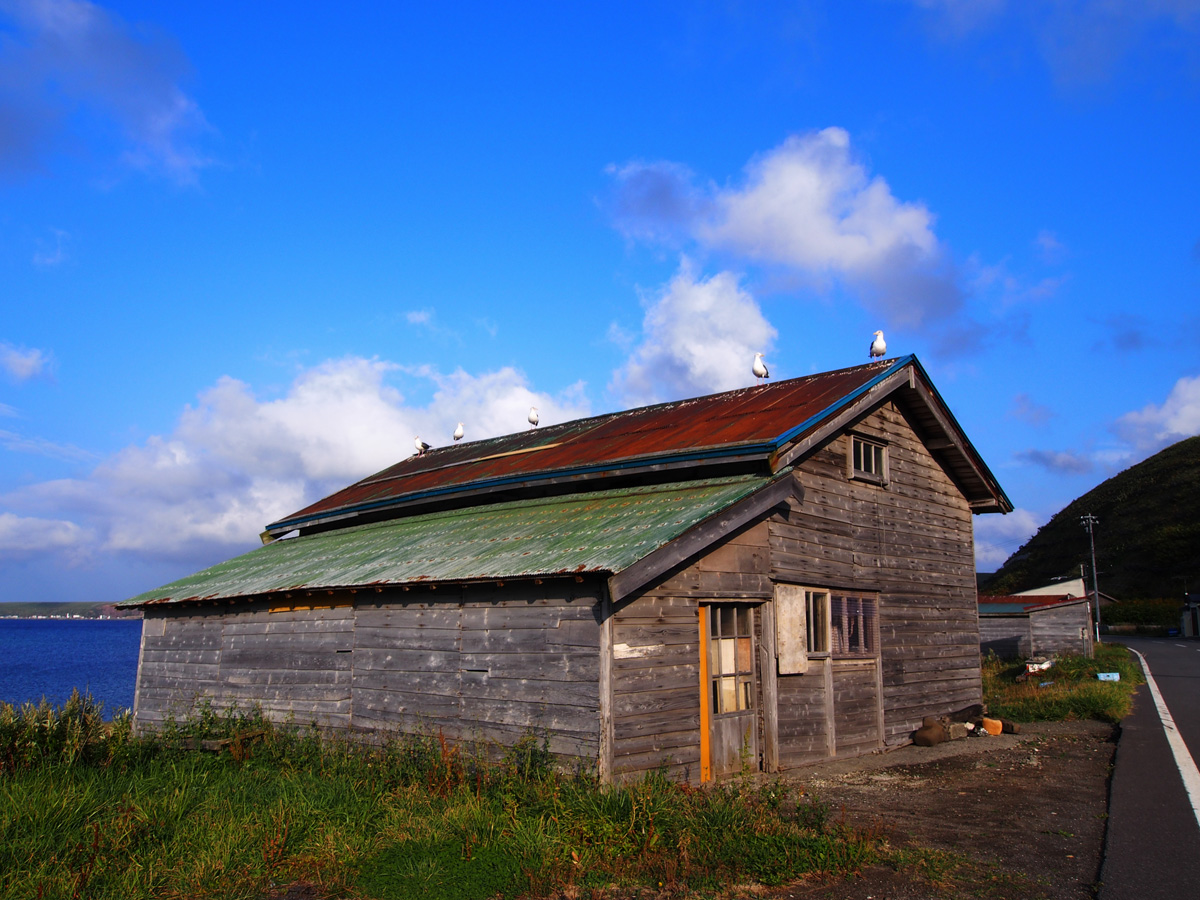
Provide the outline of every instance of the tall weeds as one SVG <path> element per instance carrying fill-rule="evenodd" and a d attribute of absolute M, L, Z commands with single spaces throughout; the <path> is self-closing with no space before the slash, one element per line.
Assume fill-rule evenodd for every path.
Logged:
<path fill-rule="evenodd" d="M 326 896 L 465 900 L 598 889 L 675 895 L 745 883 L 777 884 L 812 871 L 851 871 L 872 856 L 871 841 L 831 820 L 827 807 L 792 796 L 780 785 L 760 786 L 749 781 L 703 790 L 656 775 L 623 787 L 600 786 L 590 771 L 559 771 L 544 741 L 531 734 L 506 750 L 475 744 L 457 745 L 432 732 L 372 746 L 324 736 L 314 729 L 271 725 L 257 709 L 218 709 L 206 704 L 152 736 L 134 737 L 124 715 L 105 726 L 90 698 L 74 698 L 62 707 L 0 707 L 0 896 L 7 898 L 266 898 L 286 885 L 304 881 Z"/>
<path fill-rule="evenodd" d="M 1097 646 L 1093 658 L 1070 654 L 1058 657 L 1050 669 L 1036 673 L 1020 683 L 1016 679 L 1025 669 L 1023 661 L 1003 660 L 991 655 L 983 660 L 984 698 L 992 714 L 1020 722 L 1049 721 L 1071 719 L 1094 719 L 1116 723 L 1130 712 L 1133 690 L 1143 681 L 1140 669 L 1124 646 L 1103 644 Z M 1121 678 L 1115 682 L 1097 680 L 1098 672 L 1117 672 Z"/>

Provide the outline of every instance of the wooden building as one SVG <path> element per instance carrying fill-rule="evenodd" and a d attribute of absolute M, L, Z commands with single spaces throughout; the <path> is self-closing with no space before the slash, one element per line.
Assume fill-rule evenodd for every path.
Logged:
<path fill-rule="evenodd" d="M 203 694 L 224 702 L 259 702 L 269 714 L 361 733 L 440 729 L 448 738 L 511 743 L 527 732 L 545 735 L 553 752 L 595 763 L 603 779 L 623 779 L 665 765 L 677 776 L 701 782 L 748 768 L 771 771 L 906 743 L 922 720 L 981 700 L 972 513 L 1010 511 L 1008 500 L 915 359 L 908 357 L 441 448 L 405 460 L 267 527 L 264 547 L 128 601 L 145 615 L 135 706 L 137 727 L 153 727 Z"/>
<path fill-rule="evenodd" d="M 1042 656 L 1050 657 L 1065 653 L 1073 653 L 1091 657 L 1094 651 L 1094 623 L 1089 596 L 1074 597 L 1066 595 L 1041 595 L 979 596 L 979 628 L 982 653 L 992 652 L 1003 658 Z"/>

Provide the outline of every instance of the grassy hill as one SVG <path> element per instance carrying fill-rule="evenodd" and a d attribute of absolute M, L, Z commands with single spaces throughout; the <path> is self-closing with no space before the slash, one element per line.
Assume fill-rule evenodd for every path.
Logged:
<path fill-rule="evenodd" d="M 1109 479 L 1068 505 L 1048 522 L 997 571 L 984 587 L 988 593 L 1004 593 L 1037 587 L 1059 576 L 1078 573 L 1080 564 L 1087 561 L 1090 585 L 1089 537 L 1079 518 L 1089 512 L 1097 517 L 1096 548 L 1100 590 L 1121 599 L 1158 598 L 1181 598 L 1186 586 L 1192 592 L 1200 591 L 1200 436 L 1185 439 Z"/>

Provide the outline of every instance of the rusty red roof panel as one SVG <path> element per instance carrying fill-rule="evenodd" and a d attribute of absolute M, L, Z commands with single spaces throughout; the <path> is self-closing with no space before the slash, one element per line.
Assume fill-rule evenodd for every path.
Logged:
<path fill-rule="evenodd" d="M 735 457 L 739 454 L 766 456 L 786 436 L 789 441 L 804 434 L 791 432 L 808 422 L 815 429 L 826 412 L 914 358 L 904 357 L 836 371 L 568 422 L 485 440 L 432 449 L 422 456 L 413 456 L 317 502 L 267 527 L 274 531 L 344 512 L 352 512 L 432 492 L 464 491 L 474 485 L 500 484 L 561 473 L 568 475 L 630 465 L 694 458 Z"/>

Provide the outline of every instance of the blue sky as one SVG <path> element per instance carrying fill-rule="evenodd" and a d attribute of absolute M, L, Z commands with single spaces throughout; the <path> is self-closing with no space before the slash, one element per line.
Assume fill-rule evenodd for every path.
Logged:
<path fill-rule="evenodd" d="M 756 350 L 778 379 L 863 363 L 872 331 L 884 329 L 891 353 L 916 353 L 1016 505 L 1013 515 L 976 518 L 978 567 L 990 571 L 1067 501 L 1174 440 L 1200 432 L 1200 198 L 1200 0 L 1015 2 L 934 0 L 828 3 L 368 4 L 92 4 L 73 0 L 0 0 L 0 600 L 118 600 L 255 546 L 264 524 L 410 453 L 414 433 L 438 446 L 462 420 L 470 439 L 522 429 L 531 404 L 546 422 L 749 384 Z"/>

